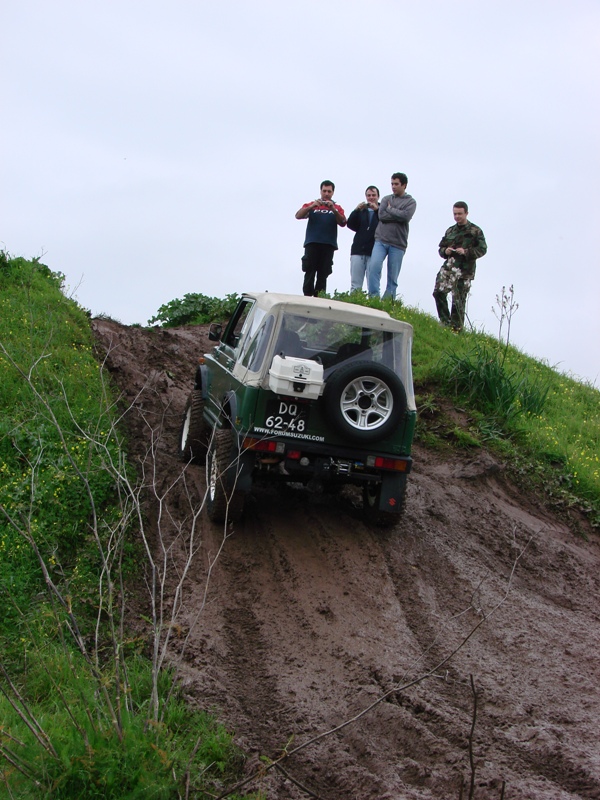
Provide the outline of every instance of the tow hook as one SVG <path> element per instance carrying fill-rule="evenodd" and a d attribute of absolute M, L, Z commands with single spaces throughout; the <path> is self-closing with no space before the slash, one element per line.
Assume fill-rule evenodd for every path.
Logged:
<path fill-rule="evenodd" d="M 330 463 L 330 468 L 333 473 L 337 475 L 350 475 L 352 468 L 352 462 L 345 460 L 339 460 L 335 461 L 332 459 Z"/>

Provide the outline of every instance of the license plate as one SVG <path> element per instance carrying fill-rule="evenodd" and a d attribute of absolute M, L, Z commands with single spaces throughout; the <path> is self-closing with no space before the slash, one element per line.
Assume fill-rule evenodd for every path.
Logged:
<path fill-rule="evenodd" d="M 264 425 L 268 430 L 274 433 L 284 433 L 288 432 L 301 434 L 306 432 L 308 428 L 309 405 L 302 404 L 289 400 L 279 400 L 279 399 L 267 405 L 267 413 Z"/>

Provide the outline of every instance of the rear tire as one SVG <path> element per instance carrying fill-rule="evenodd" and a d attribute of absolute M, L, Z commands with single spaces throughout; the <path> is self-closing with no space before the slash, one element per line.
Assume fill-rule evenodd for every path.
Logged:
<path fill-rule="evenodd" d="M 189 396 L 184 412 L 179 437 L 179 455 L 183 461 L 203 464 L 207 451 L 210 429 L 203 416 L 204 408 L 204 403 L 201 390 L 194 389 Z"/>
<path fill-rule="evenodd" d="M 236 449 L 232 429 L 215 429 L 208 448 L 207 471 L 207 513 L 210 520 L 216 523 L 235 522 L 239 520 L 243 512 L 245 500 L 245 494 L 236 488 L 239 471 L 239 454 Z"/>

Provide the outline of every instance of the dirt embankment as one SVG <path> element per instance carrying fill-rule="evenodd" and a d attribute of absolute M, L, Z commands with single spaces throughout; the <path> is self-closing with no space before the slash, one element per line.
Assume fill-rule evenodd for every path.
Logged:
<path fill-rule="evenodd" d="M 225 534 L 200 514 L 196 530 L 198 546 L 186 586 L 181 638 L 172 650 L 191 704 L 217 711 L 249 754 L 249 774 L 263 755 L 272 758 L 354 718 L 384 696 L 370 711 L 284 761 L 285 773 L 274 770 L 249 788 L 262 788 L 268 798 L 341 800 L 458 798 L 463 778 L 467 798 L 474 760 L 476 798 L 501 798 L 531 800 L 600 797 L 600 541 L 591 530 L 586 540 L 531 498 L 519 493 L 510 482 L 510 469 L 482 451 L 445 458 L 416 446 L 405 517 L 393 531 L 370 530 L 360 518 L 351 491 L 332 497 L 285 489 L 256 490 L 241 523 Z M 92 323 L 110 372 L 131 408 L 126 417 L 133 457 L 143 459 L 152 448 L 156 454 L 156 488 L 167 493 L 159 522 L 156 500 L 148 496 L 148 518 L 156 536 L 172 545 L 170 569 L 177 575 L 187 554 L 193 516 L 204 495 L 204 469 L 185 466 L 176 459 L 177 431 L 198 356 L 211 346 L 202 327 L 148 331 L 98 319 Z M 471 678 L 478 698 L 476 716 Z"/>

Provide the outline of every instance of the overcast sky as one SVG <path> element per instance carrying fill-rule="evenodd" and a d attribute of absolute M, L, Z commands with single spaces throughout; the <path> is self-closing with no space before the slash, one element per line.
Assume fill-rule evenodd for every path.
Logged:
<path fill-rule="evenodd" d="M 405 303 L 435 315 L 432 289 L 441 262 L 436 246 L 452 219 L 453 201 L 468 201 L 471 220 L 483 228 L 490 250 L 479 263 L 468 307 L 470 322 L 496 335 L 499 326 L 492 310 L 502 287 L 513 285 L 518 308 L 512 323 L 512 341 L 524 351 L 582 379 L 600 384 L 599 155 L 600 2 L 596 0 L 461 0 L 370 0 L 207 2 L 203 0 L 4 0 L 0 10 L 2 147 L 0 243 L 11 255 L 38 256 L 52 269 L 66 274 L 68 285 L 83 306 L 126 323 L 146 323 L 164 303 L 192 292 L 219 297 L 252 289 L 301 293 L 300 261 L 306 222 L 294 220 L 296 209 L 317 196 L 321 179 L 335 181 L 335 199 L 349 214 L 372 182 L 388 195 L 392 171 L 406 171 L 416 207 L 398 290 Z M 328 291 L 349 289 L 350 230 L 341 230 Z"/>

